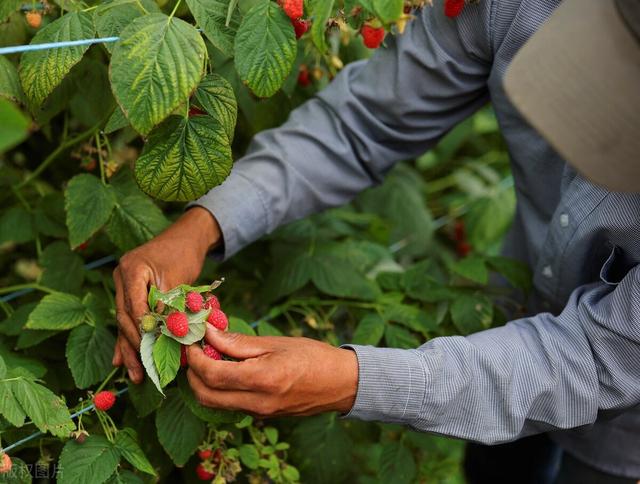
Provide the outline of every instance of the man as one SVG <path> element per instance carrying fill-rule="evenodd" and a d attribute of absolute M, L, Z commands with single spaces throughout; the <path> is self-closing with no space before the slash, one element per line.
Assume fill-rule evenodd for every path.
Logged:
<path fill-rule="evenodd" d="M 201 199 L 166 232 L 123 257 L 115 273 L 120 337 L 113 363 L 126 365 L 134 382 L 144 375 L 135 353 L 139 340 L 136 318 L 144 312 L 148 283 L 167 288 L 196 279 L 207 251 L 223 247 L 225 258 L 280 225 L 319 210 L 347 202 L 360 191 L 380 181 L 396 161 L 422 154 L 450 129 L 491 99 L 511 154 L 519 208 L 504 252 L 529 263 L 534 270 L 535 293 L 529 317 L 467 337 L 437 338 L 415 350 L 351 346 L 340 348 L 301 338 L 264 338 L 208 332 L 207 342 L 241 362 L 210 361 L 195 344 L 188 350 L 190 383 L 199 399 L 210 406 L 245 410 L 260 415 L 301 415 L 334 410 L 353 418 L 403 423 L 413 428 L 493 445 L 548 431 L 563 450 L 561 482 L 634 482 L 640 478 L 640 408 L 640 354 L 640 47 L 640 1 L 631 0 L 482 0 L 453 21 L 441 15 L 441 5 L 420 11 L 403 35 L 393 38 L 369 61 L 349 65 L 326 90 L 293 112 L 283 127 L 258 134 L 247 155 L 237 162 L 229 179 Z M 508 468 L 510 463 L 495 457 L 513 454 L 514 446 L 472 447 L 467 462 L 472 482 L 542 482 L 554 456 L 546 437 L 533 437 L 518 465 L 524 465 L 512 475 L 497 474 L 481 462 Z M 589 178 L 606 184 L 612 191 L 590 182 Z M 565 159 L 582 170 L 578 175 Z"/>

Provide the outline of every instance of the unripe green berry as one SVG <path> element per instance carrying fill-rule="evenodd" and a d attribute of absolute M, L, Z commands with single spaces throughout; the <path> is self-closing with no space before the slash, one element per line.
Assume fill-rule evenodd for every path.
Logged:
<path fill-rule="evenodd" d="M 152 332 L 156 329 L 158 321 L 157 320 L 155 316 L 151 314 L 145 314 L 141 319 L 140 328 L 145 332 Z"/>

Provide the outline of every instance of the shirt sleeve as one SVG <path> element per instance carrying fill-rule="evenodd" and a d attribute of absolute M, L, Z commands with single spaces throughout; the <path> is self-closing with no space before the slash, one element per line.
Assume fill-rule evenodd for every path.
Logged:
<path fill-rule="evenodd" d="M 409 23 L 404 34 L 385 38 L 386 47 L 379 49 L 370 60 L 348 65 L 325 90 L 292 112 L 287 122 L 279 128 L 264 131 L 255 136 L 246 155 L 236 162 L 228 179 L 194 203 L 207 209 L 216 217 L 224 237 L 224 258 L 229 257 L 248 244 L 281 225 L 326 208 L 346 203 L 363 190 L 381 181 L 385 173 L 398 161 L 424 153 L 455 125 L 469 116 L 488 101 L 487 79 L 491 69 L 491 52 L 488 31 L 490 0 L 471 6 L 456 20 L 446 18 L 442 12 L 442 0 L 437 0 L 434 6 L 417 11 L 415 20 Z"/>
<path fill-rule="evenodd" d="M 527 435 L 557 429 L 568 429 L 593 424 L 598 417 L 631 408 L 640 403 L 640 357 L 640 266 L 635 266 L 616 288 L 601 283 L 580 287 L 574 291 L 564 311 L 558 317 L 545 313 L 511 322 L 505 326 L 462 337 L 437 338 L 414 350 L 375 348 L 367 346 L 349 346 L 357 353 L 360 372 L 355 405 L 347 417 L 401 423 L 416 429 L 489 444 L 505 442 Z"/>

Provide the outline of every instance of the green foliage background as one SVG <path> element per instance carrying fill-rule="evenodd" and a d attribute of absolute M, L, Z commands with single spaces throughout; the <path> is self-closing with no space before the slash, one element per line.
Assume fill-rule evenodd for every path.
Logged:
<path fill-rule="evenodd" d="M 462 443 L 386 425 L 343 420 L 336 415 L 257 422 L 238 414 L 203 408 L 195 400 L 182 374 L 161 396 L 151 383 L 130 385 L 123 371 L 112 371 L 111 360 L 116 333 L 112 263 L 89 270 L 84 264 L 111 255 L 118 256 L 156 235 L 181 213 L 183 204 L 222 182 L 255 133 L 280 124 L 290 111 L 326 84 L 342 64 L 369 55 L 356 33 L 362 23 L 374 18 L 395 34 L 405 2 L 307 1 L 306 12 L 315 19 L 310 32 L 297 41 L 290 23 L 275 1 L 185 0 L 58 1 L 47 10 L 43 27 L 36 31 L 26 25 L 19 1 L 0 6 L 0 46 L 121 34 L 122 42 L 0 58 L 0 295 L 31 288 L 32 292 L 0 304 L 0 437 L 3 447 L 40 429 L 44 435 L 11 452 L 16 470 L 36 462 L 49 470 L 61 466 L 60 482 L 193 482 L 197 448 L 204 442 L 223 447 L 227 476 L 253 482 L 268 479 L 278 482 L 459 482 Z M 487 107 L 447 135 L 434 151 L 394 168 L 383 185 L 367 191 L 350 204 L 289 225 L 249 247 L 224 265 L 208 259 L 200 279 L 206 284 L 224 275 L 226 282 L 217 293 L 235 331 L 261 335 L 305 335 L 338 345 L 347 342 L 413 349 L 433 337 L 469 333 L 501 324 L 521 309 L 518 298 L 490 276 L 500 273 L 519 293 L 529 290 L 528 269 L 497 255 L 515 204 L 507 157 L 495 120 Z M 128 390 L 109 414 L 87 412 L 80 422 L 90 435 L 82 444 L 69 436 L 79 428 L 69 413 L 87 406 L 91 393 L 103 387 Z M 300 69 L 312 71 L 313 84 L 305 88 L 295 83 Z M 28 473 L 15 474 L 10 482 L 31 482 Z M 190 176 L 195 170 L 208 174 L 205 180 Z M 188 116 L 193 107 L 202 114 Z"/>

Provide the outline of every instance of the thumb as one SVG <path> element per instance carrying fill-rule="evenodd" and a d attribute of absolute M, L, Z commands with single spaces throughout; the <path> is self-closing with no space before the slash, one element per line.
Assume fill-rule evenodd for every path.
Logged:
<path fill-rule="evenodd" d="M 227 332 L 219 331 L 208 324 L 205 335 L 205 341 L 221 353 L 233 358 L 242 359 L 254 358 L 269 353 L 273 351 L 273 345 L 270 337 L 266 337 L 250 336 L 239 333 Z"/>

